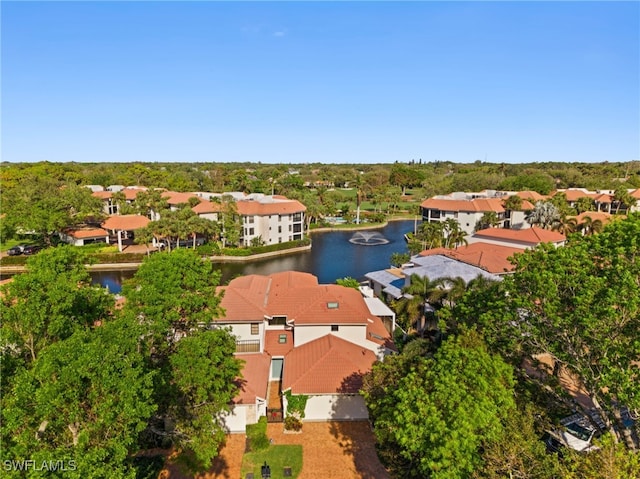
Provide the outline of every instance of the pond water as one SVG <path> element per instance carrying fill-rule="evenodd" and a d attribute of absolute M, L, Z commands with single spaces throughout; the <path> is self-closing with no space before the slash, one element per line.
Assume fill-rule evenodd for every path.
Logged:
<path fill-rule="evenodd" d="M 313 273 L 322 285 L 333 283 L 338 279 L 349 276 L 361 280 L 367 272 L 388 268 L 390 263 L 390 258 L 393 253 L 406 253 L 408 249 L 403 235 L 414 230 L 414 220 L 388 222 L 386 227 L 368 230 L 366 237 L 371 237 L 373 233 L 378 233 L 389 242 L 373 244 L 357 240 L 363 236 L 355 231 L 335 231 L 312 233 L 312 247 L 310 251 L 248 262 L 236 263 L 219 263 L 215 266 L 222 271 L 222 285 L 237 276 L 252 274 L 266 275 L 277 272 L 291 270 Z M 102 271 L 91 273 L 94 283 L 108 287 L 111 292 L 115 293 L 119 292 L 123 281 L 133 276 L 136 271 Z M 357 234 L 355 243 L 350 241 Z"/>

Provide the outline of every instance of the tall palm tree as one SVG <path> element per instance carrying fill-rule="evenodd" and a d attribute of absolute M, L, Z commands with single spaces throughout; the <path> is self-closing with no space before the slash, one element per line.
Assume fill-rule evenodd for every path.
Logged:
<path fill-rule="evenodd" d="M 601 220 L 594 220 L 589 216 L 584 216 L 582 222 L 578 225 L 578 229 L 586 236 L 601 232 L 603 228 L 603 224 Z"/>
<path fill-rule="evenodd" d="M 627 210 L 636 203 L 636 199 L 624 188 L 619 188 L 615 190 L 613 199 L 616 203 L 616 208 L 615 212 L 617 215 L 622 205 L 625 205 L 625 210 Z"/>
<path fill-rule="evenodd" d="M 461 228 L 459 223 L 453 218 L 448 218 L 443 224 L 443 246 L 451 249 L 456 248 L 460 245 L 464 244 L 468 244 L 466 238 L 466 234 Z"/>
<path fill-rule="evenodd" d="M 496 227 L 500 224 L 500 220 L 496 212 L 492 211 L 487 211 L 489 212 L 485 212 L 476 225 L 476 231 L 487 228 L 492 228 Z"/>
<path fill-rule="evenodd" d="M 567 215 L 563 214 L 552 224 L 552 229 L 566 235 L 572 233 L 576 231 L 578 226 L 576 218 L 572 217 L 568 217 Z"/>
<path fill-rule="evenodd" d="M 445 291 L 442 287 L 442 280 L 431 281 L 428 277 L 424 277 L 413 273 L 410 278 L 410 284 L 403 288 L 404 297 L 397 304 L 397 312 L 400 316 L 404 316 L 408 322 L 404 325 L 409 329 L 415 323 L 419 332 L 423 335 L 427 322 L 427 309 L 429 309 L 429 305 L 436 306 L 440 306 L 442 299 L 445 295 Z"/>

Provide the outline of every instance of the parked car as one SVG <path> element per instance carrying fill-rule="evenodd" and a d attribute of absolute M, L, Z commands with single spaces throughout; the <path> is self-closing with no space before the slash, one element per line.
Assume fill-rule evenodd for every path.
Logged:
<path fill-rule="evenodd" d="M 26 255 L 31 255 L 35 254 L 42 249 L 40 246 L 32 245 L 33 246 L 28 246 L 24 247 L 23 254 Z"/>
<path fill-rule="evenodd" d="M 9 249 L 7 252 L 9 256 L 15 256 L 23 254 L 25 246 L 23 245 L 18 245 Z"/>

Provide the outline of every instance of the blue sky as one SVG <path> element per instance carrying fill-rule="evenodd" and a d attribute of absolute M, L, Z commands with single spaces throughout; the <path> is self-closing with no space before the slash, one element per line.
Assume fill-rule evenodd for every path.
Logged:
<path fill-rule="evenodd" d="M 2 2 L 2 159 L 6 161 L 131 161 L 388 163 L 415 159 L 463 162 L 627 161 L 640 159 L 640 2 L 55 2 Z"/>

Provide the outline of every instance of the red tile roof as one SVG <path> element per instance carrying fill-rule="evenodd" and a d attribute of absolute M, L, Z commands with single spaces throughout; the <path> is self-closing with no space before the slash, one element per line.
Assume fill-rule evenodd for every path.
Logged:
<path fill-rule="evenodd" d="M 517 230 L 513 229 L 493 228 L 489 228 L 477 231 L 473 236 L 480 238 L 485 238 L 497 240 L 504 240 L 517 241 L 522 243 L 535 244 L 550 242 L 552 243 L 566 241 L 566 236 L 558 232 L 544 229 L 537 227 L 532 227 L 525 229 Z"/>
<path fill-rule="evenodd" d="M 593 199 L 596 201 L 600 203 L 612 203 L 613 201 L 613 196 L 608 194 L 599 194 Z"/>
<path fill-rule="evenodd" d="M 524 248 L 519 248 L 492 244 L 479 241 L 465 246 L 461 246 L 455 249 L 438 248 L 422 251 L 419 256 L 443 255 L 471 265 L 476 266 L 488 272 L 495 274 L 502 274 L 513 270 L 514 266 L 508 259 L 515 254 L 524 252 Z"/>
<path fill-rule="evenodd" d="M 102 223 L 102 227 L 109 230 L 124 230 L 129 231 L 139 229 L 147 226 L 150 221 L 147 217 L 140 215 L 115 215 L 109 217 L 106 221 Z"/>
<path fill-rule="evenodd" d="M 375 354 L 369 350 L 333 335 L 329 334 L 298 347 L 289 352 L 285 358 L 282 386 L 283 391 L 290 389 L 293 394 L 318 394 L 357 393 L 362 385 L 362 375 L 369 371 L 376 360 Z"/>
<path fill-rule="evenodd" d="M 267 389 L 269 377 L 271 357 L 267 354 L 244 354 L 235 356 L 244 362 L 242 369 L 242 378 L 239 378 L 236 382 L 240 389 L 233 401 L 234 404 L 255 404 L 256 398 L 267 399 Z"/>
<path fill-rule="evenodd" d="M 148 190 L 143 188 L 125 188 L 119 191 L 124 194 L 126 200 L 132 201 L 136 199 L 138 193 Z M 112 198 L 116 192 L 112 191 L 98 191 L 92 193 L 92 196 L 102 199 Z"/>
<path fill-rule="evenodd" d="M 260 216 L 267 215 L 286 215 L 306 211 L 306 208 L 303 204 L 296 200 L 286 200 L 277 199 L 277 201 L 271 202 L 266 202 L 247 200 L 238 201 L 236 204 L 238 213 L 242 215 L 256 215 Z"/>
<path fill-rule="evenodd" d="M 580 214 L 575 217 L 578 224 L 582 223 L 586 217 L 590 217 L 593 221 L 597 220 L 601 221 L 604 225 L 608 223 L 614 219 L 614 216 L 606 212 L 602 212 L 588 211 L 589 212 L 584 212 Z"/>
<path fill-rule="evenodd" d="M 84 228 L 82 229 L 70 229 L 65 231 L 66 234 L 73 237 L 77 239 L 93 238 L 98 237 L 104 237 L 108 236 L 108 232 L 104 229 L 100 228 Z"/>
<path fill-rule="evenodd" d="M 640 199 L 640 188 L 638 188 L 630 193 L 632 197 L 637 198 L 635 199 Z"/>
<path fill-rule="evenodd" d="M 547 196 L 542 195 L 535 191 L 520 191 L 516 193 L 516 196 L 518 196 L 524 200 L 532 200 L 533 202 L 542 201 L 548 198 Z"/>
<path fill-rule="evenodd" d="M 368 319 L 367 330 L 367 340 L 368 340 L 392 350 L 397 351 L 397 349 L 390 334 L 385 327 L 381 319 L 375 315 Z"/>
<path fill-rule="evenodd" d="M 293 349 L 293 335 L 291 330 L 267 330 L 265 333 L 265 351 L 272 356 L 280 356 L 284 357 L 287 353 Z M 282 335 L 286 336 L 286 342 L 282 343 L 280 341 L 280 336 Z"/>
<path fill-rule="evenodd" d="M 443 199 L 429 198 L 421 203 L 422 208 L 434 209 L 442 211 L 484 212 L 493 211 L 497 213 L 504 212 L 503 201 L 501 198 L 479 198 L 471 200 L 459 200 Z"/>
<path fill-rule="evenodd" d="M 289 271 L 266 276 L 250 275 L 237 278 L 231 281 L 227 287 L 219 288 L 225 292 L 221 304 L 226 313 L 222 320 L 248 320 L 276 316 L 287 316 L 288 321 L 293 321 L 297 324 L 365 324 L 371 315 L 360 293 L 356 289 L 333 285 L 319 285 L 316 277 L 308 273 Z M 330 303 L 335 303 L 338 307 L 330 307 Z"/>
<path fill-rule="evenodd" d="M 167 199 L 167 204 L 171 205 L 188 204 L 190 198 L 196 198 L 200 199 L 198 196 L 192 193 L 175 192 L 171 191 L 166 191 L 161 194 L 161 197 Z"/>
<path fill-rule="evenodd" d="M 561 193 L 565 194 L 567 201 L 573 202 L 578 200 L 579 198 L 586 197 L 595 199 L 599 195 L 596 193 L 591 193 L 576 189 L 568 189 L 566 190 L 560 190 L 552 192 L 550 196 L 554 196 Z"/>
<path fill-rule="evenodd" d="M 210 201 L 206 200 L 200 200 L 202 201 L 191 209 L 197 214 L 213 213 L 222 211 L 222 204 L 220 203 Z"/>

